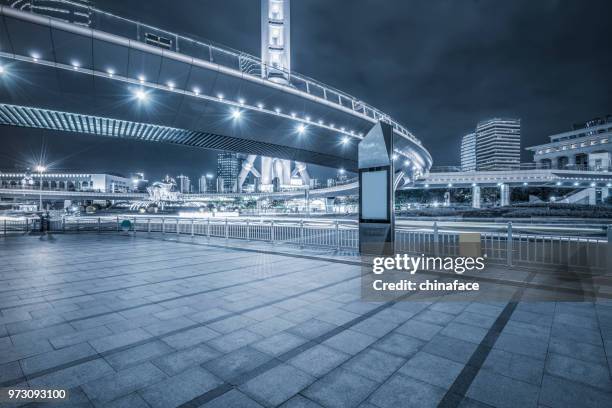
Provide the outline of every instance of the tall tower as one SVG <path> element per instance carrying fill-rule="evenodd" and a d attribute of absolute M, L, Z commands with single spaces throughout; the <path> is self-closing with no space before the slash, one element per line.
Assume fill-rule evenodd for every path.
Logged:
<path fill-rule="evenodd" d="M 278 82 L 285 83 L 288 79 L 286 72 L 291 69 L 290 58 L 290 0 L 261 0 L 261 43 L 262 47 L 261 56 L 262 60 L 266 66 L 262 71 L 262 77 Z"/>

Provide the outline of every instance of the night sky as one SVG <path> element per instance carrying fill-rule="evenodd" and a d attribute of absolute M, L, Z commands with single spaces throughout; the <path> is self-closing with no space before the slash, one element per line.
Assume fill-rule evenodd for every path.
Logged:
<path fill-rule="evenodd" d="M 548 141 L 548 135 L 570 129 L 573 123 L 612 113 L 612 2 L 605 0 L 522 0 L 500 1 L 456 0 L 292 0 L 292 68 L 353 95 L 381 109 L 402 123 L 424 142 L 438 166 L 459 164 L 460 136 L 473 130 L 477 121 L 492 116 L 519 117 L 522 121 L 522 143 L 524 147 Z M 122 172 L 145 171 L 152 180 L 166 173 L 184 173 L 194 177 L 215 168 L 215 153 L 207 151 L 134 142 L 122 142 L 95 137 L 28 129 L 0 128 L 4 146 L 0 154 L 0 169 L 23 166 L 45 151 L 46 159 L 58 168 Z M 260 55 L 260 0 L 150 0 L 144 1 L 94 0 L 97 7 L 192 37 L 207 39 L 256 55 Z M 530 153 L 523 151 L 523 161 L 531 161 Z M 316 176 L 325 176 L 327 172 L 314 170 Z"/>

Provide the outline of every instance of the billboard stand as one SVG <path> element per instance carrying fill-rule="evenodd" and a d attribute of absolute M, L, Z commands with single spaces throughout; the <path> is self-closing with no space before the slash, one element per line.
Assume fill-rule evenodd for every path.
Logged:
<path fill-rule="evenodd" d="M 379 122 L 373 126 L 358 146 L 359 186 L 359 249 L 361 254 L 368 255 L 389 255 L 394 253 L 394 199 L 393 138 L 393 130 L 390 124 Z"/>

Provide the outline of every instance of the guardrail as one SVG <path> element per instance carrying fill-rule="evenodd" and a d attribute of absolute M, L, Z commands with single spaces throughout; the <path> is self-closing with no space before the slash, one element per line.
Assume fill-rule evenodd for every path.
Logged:
<path fill-rule="evenodd" d="M 209 62 L 237 71 L 244 75 L 268 80 L 268 73 L 273 73 L 275 77 L 283 76 L 290 87 L 359 113 L 377 121 L 381 120 L 391 124 L 395 131 L 422 147 L 422 143 L 411 132 L 388 115 L 358 99 L 344 92 L 303 75 L 263 63 L 261 58 L 208 41 L 198 40 L 122 17 L 113 14 L 88 5 L 67 0 L 56 0 L 55 2 L 77 11 L 75 15 L 88 17 L 86 22 L 70 21 L 71 13 L 64 13 L 64 19 L 59 19 L 70 23 L 74 23 L 118 36 L 135 40 L 147 44 Z M 0 4 L 17 9 L 43 15 L 51 18 L 49 8 L 35 0 L 0 0 Z M 57 5 L 53 10 L 61 12 Z"/>
<path fill-rule="evenodd" d="M 254 218 L 190 219 L 175 217 L 118 217 L 81 217 L 54 219 L 49 222 L 49 231 L 66 233 L 97 232 L 131 233 L 135 235 L 157 233 L 168 235 L 232 239 L 267 242 L 300 246 L 325 247 L 337 250 L 358 250 L 358 223 L 353 220 L 287 220 Z M 495 231 L 480 232 L 480 245 L 482 253 L 490 261 L 507 265 L 534 265 L 575 268 L 607 269 L 607 252 L 612 251 L 612 227 L 608 227 L 607 237 L 600 238 L 530 233 L 513 231 L 512 222 Z M 434 221 L 431 228 L 408 229 L 400 227 L 396 229 L 396 252 L 421 255 L 452 256 L 461 256 L 460 232 L 441 231 Z M 0 220 L 0 231 L 3 235 L 28 233 L 40 230 L 40 219 L 11 220 Z"/>

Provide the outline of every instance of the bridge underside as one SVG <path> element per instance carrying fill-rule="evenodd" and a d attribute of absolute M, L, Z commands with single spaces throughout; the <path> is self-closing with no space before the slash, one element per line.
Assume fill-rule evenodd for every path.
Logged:
<path fill-rule="evenodd" d="M 147 141 L 176 143 L 191 146 L 273 156 L 333 167 L 356 168 L 356 148 L 359 134 L 366 133 L 372 125 L 372 121 L 309 95 L 305 96 L 295 90 L 271 85 L 266 81 L 238 73 L 206 61 L 197 59 L 197 55 L 179 54 L 120 37 L 69 25 L 61 25 L 39 16 L 4 8 L 0 25 L 0 62 L 6 69 L 0 80 L 1 123 L 8 125 L 38 127 L 116 137 L 128 137 Z M 427 168 L 432 164 L 429 155 L 423 147 L 401 135 L 395 134 L 396 148 L 421 167 Z M 73 126 L 89 117 L 99 118 L 100 122 L 127 122 L 142 128 L 141 132 L 118 133 Z M 175 129 L 173 137 L 153 137 L 145 131 L 151 126 Z M 45 111 L 72 118 L 65 123 L 46 119 Z M 138 100 L 134 95 L 143 88 L 147 94 L 146 100 Z M 240 119 L 232 118 L 232 112 L 237 109 L 242 112 Z M 7 114 L 11 111 L 26 112 L 20 115 Z M 299 124 L 306 125 L 303 132 L 298 131 Z"/>

